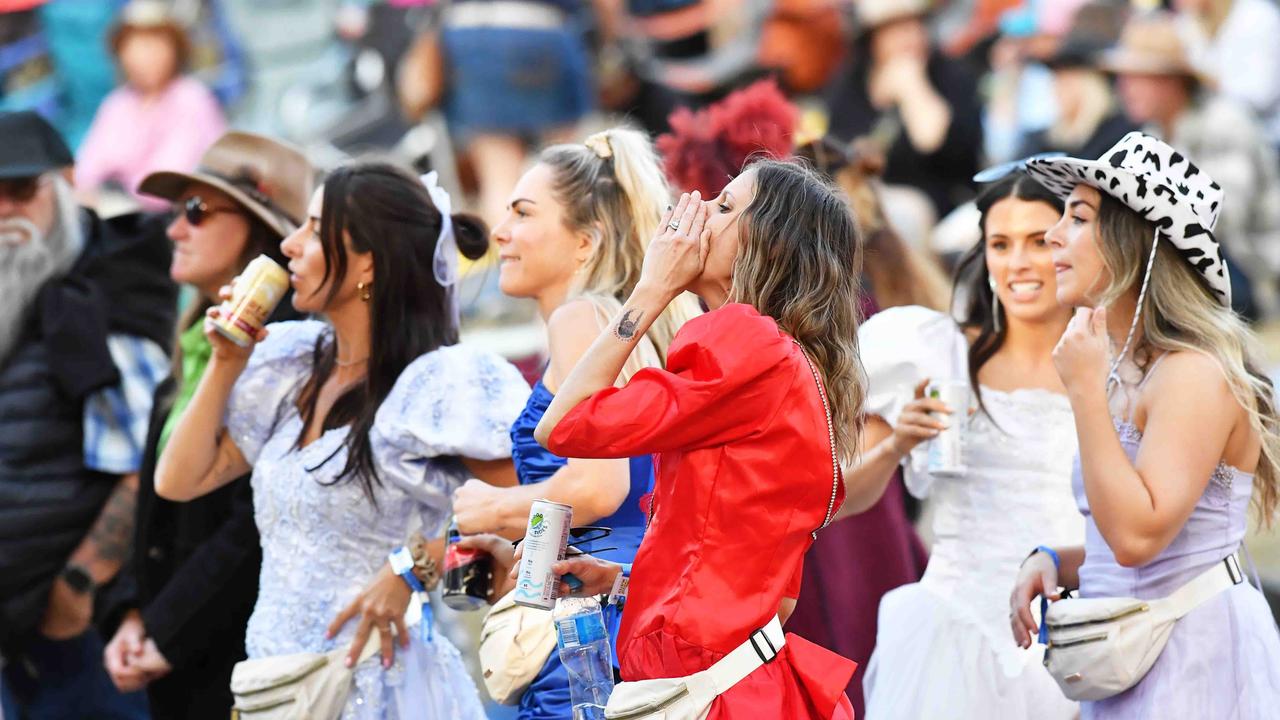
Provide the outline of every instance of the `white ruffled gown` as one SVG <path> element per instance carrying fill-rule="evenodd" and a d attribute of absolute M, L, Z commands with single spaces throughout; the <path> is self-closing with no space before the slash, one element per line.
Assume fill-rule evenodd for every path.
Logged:
<path fill-rule="evenodd" d="M 892 590 L 881 600 L 876 645 L 864 680 L 868 720 L 943 718 L 950 720 L 1067 719 L 1077 717 L 1078 705 L 1066 699 L 1042 665 L 1043 645 L 1023 650 L 1014 643 L 1008 618 L 1008 600 L 1020 564 L 1035 546 L 1083 545 L 1084 527 L 1072 494 L 1071 473 L 1078 442 L 1067 397 L 1038 389 L 1003 392 L 984 387 L 981 394 L 987 412 L 965 417 L 964 476 L 935 477 L 926 472 L 927 442 L 915 448 L 904 474 L 907 487 L 916 497 L 932 497 L 934 543 L 923 580 Z M 893 424 L 921 379 L 968 381 L 966 339 L 952 318 L 920 306 L 888 309 L 868 319 L 859 332 L 860 350 L 870 386 L 867 410 Z"/>
<path fill-rule="evenodd" d="M 497 356 L 460 345 L 445 347 L 421 356 L 407 367 L 379 409 L 370 436 L 380 479 L 374 508 L 354 480 L 332 482 L 345 466 L 347 427 L 332 429 L 302 449 L 294 448 L 303 425 L 294 401 L 310 370 L 316 341 L 332 342 L 332 329 L 320 321 L 272 324 L 270 337 L 256 348 L 230 399 L 226 427 L 253 468 L 252 485 L 263 556 L 258 599 L 247 628 L 246 647 L 250 658 L 306 652 L 323 652 L 351 645 L 357 623 L 353 618 L 332 641 L 324 638 L 327 625 L 359 593 L 418 524 L 426 537 L 440 536 L 450 509 L 451 493 L 466 476 L 456 458 L 498 459 L 510 456 L 509 426 L 524 406 L 530 389 L 514 367 Z M 429 644 L 411 627 L 411 648 L 397 648 L 394 666 L 384 670 L 378 655 L 356 667 L 355 688 L 341 716 L 346 720 L 484 720 L 480 698 L 456 648 L 438 630 Z"/>

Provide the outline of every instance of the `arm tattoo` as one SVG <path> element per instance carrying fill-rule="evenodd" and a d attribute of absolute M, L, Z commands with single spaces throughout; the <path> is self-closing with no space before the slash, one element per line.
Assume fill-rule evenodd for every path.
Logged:
<path fill-rule="evenodd" d="M 87 540 L 96 560 L 105 564 L 118 565 L 124 562 L 128 557 L 132 544 L 137 498 L 137 489 L 123 480 L 118 483 L 102 509 L 89 534 Z"/>
<path fill-rule="evenodd" d="M 632 309 L 625 309 L 614 330 L 614 335 L 624 342 L 628 342 L 634 338 L 640 320 L 643 316 L 643 311 Z"/>

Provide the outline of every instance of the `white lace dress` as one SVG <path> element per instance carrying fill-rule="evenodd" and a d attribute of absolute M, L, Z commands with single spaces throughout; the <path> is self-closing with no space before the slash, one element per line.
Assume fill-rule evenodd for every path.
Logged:
<path fill-rule="evenodd" d="M 331 429 L 302 449 L 294 448 L 302 425 L 294 400 L 309 373 L 317 338 L 332 343 L 330 327 L 318 321 L 272 324 L 270 336 L 255 351 L 231 396 L 226 427 L 253 469 L 252 488 L 263 553 L 258 600 L 247 628 L 246 647 L 250 658 L 305 652 L 323 652 L 350 645 L 358 622 L 352 620 L 333 641 L 324 638 L 328 623 L 359 593 L 418 524 L 429 538 L 441 533 L 450 509 L 450 495 L 465 477 L 456 456 L 497 460 L 510 455 L 509 427 L 524 405 L 530 389 L 515 369 L 499 357 L 456 344 L 421 356 L 407 367 L 377 413 L 370 439 L 380 479 L 374 508 L 354 480 L 333 483 L 346 461 L 347 428 Z M 377 655 L 356 668 L 356 686 L 342 717 L 376 720 L 403 718 L 484 720 L 479 697 L 457 651 L 440 631 L 425 645 L 412 629 L 413 644 L 407 651 L 398 647 L 394 666 L 384 671 Z"/>
<path fill-rule="evenodd" d="M 1023 650 L 1014 644 L 1008 619 L 1008 600 L 1020 563 L 1036 545 L 1082 545 L 1085 531 L 1072 494 L 1071 473 L 1078 442 L 1067 397 L 1035 388 L 1004 392 L 982 387 L 985 410 L 965 418 L 964 477 L 935 477 L 926 472 L 927 443 L 916 447 L 905 470 L 906 486 L 916 497 L 932 497 L 934 543 L 923 580 L 894 590 L 881 599 L 876 646 L 865 677 L 866 715 L 870 720 L 931 718 L 1000 720 L 1074 718 L 1078 707 L 1065 699 L 1042 665 L 1043 646 Z M 860 350 L 870 383 L 868 410 L 893 425 L 920 379 L 968 381 L 966 339 L 951 318 L 921 307 L 884 310 L 863 324 L 859 334 Z"/>

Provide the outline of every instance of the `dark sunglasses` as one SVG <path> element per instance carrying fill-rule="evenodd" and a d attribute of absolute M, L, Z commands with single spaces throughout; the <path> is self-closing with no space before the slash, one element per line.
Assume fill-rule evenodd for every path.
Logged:
<path fill-rule="evenodd" d="M 204 223 L 210 216 L 220 213 L 230 213 L 239 214 L 240 210 L 232 208 L 217 208 L 211 207 L 199 196 L 192 196 L 186 200 L 183 206 L 182 214 L 190 225 L 197 227 Z"/>
<path fill-rule="evenodd" d="M 0 197 L 5 197 L 17 202 L 24 203 L 30 202 L 35 196 L 43 183 L 41 177 L 26 177 L 28 178 L 0 179 Z"/>
<path fill-rule="evenodd" d="M 1067 156 L 1065 152 L 1047 152 L 1036 154 L 1020 159 L 999 164 L 983 170 L 974 175 L 972 179 L 975 183 L 983 184 L 996 182 L 1003 179 L 1014 172 L 1023 171 L 1027 168 L 1029 162 L 1035 160 L 1054 158 Z"/>

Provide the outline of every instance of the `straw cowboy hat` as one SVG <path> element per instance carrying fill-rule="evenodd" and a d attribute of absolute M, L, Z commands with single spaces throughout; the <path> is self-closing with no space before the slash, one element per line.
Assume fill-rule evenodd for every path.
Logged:
<path fill-rule="evenodd" d="M 1221 303 L 1231 307 L 1231 287 L 1220 245 L 1213 233 L 1223 202 L 1222 188 L 1187 158 L 1163 141 L 1140 132 L 1130 132 L 1096 161 L 1065 157 L 1031 159 L 1027 164 L 1028 172 L 1050 191 L 1065 199 L 1078 184 L 1086 184 L 1121 202 L 1158 227 L 1158 239 L 1170 242 L 1187 262 L 1195 268 Z"/>
<path fill-rule="evenodd" d="M 1126 24 L 1116 47 L 1101 56 L 1100 69 L 1115 74 L 1140 74 L 1181 76 L 1207 86 L 1214 85 L 1213 79 L 1193 65 L 1189 58 L 1186 47 L 1172 16 L 1162 12 L 1153 12 L 1134 16 Z"/>
<path fill-rule="evenodd" d="M 284 238 L 304 221 L 314 182 L 314 170 L 302 152 L 290 145 L 255 134 L 238 131 L 224 133 L 205 153 L 196 170 L 191 173 L 164 171 L 149 174 L 139 185 L 138 192 L 171 200 L 178 198 L 191 183 L 201 183 L 215 188 L 225 193 Z"/>
<path fill-rule="evenodd" d="M 855 4 L 858 27 L 858 32 L 866 32 L 894 21 L 908 18 L 921 17 L 928 15 L 933 8 L 932 0 L 857 0 Z"/>

